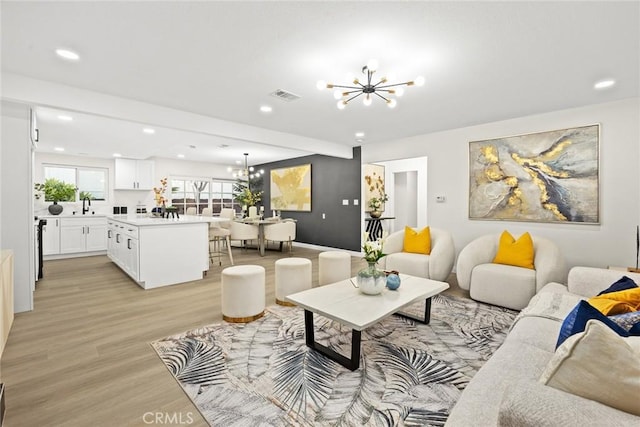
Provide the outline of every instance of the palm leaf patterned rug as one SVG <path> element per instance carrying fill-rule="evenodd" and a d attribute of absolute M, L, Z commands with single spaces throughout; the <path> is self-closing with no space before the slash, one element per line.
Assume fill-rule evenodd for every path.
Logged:
<path fill-rule="evenodd" d="M 248 324 L 220 323 L 199 328 L 152 343 L 153 348 L 211 426 L 372 426 L 443 425 L 451 409 L 470 379 L 501 344 L 517 312 L 447 295 L 433 297 L 431 323 L 424 325 L 399 316 L 391 316 L 362 332 L 362 352 L 360 368 L 352 372 L 306 346 L 304 336 L 304 311 L 297 307 L 269 306 L 264 317 Z M 315 314 L 315 337 L 317 341 L 346 355 L 350 355 L 351 329 Z M 407 311 L 415 315 L 424 314 L 424 302 L 408 307 Z"/>

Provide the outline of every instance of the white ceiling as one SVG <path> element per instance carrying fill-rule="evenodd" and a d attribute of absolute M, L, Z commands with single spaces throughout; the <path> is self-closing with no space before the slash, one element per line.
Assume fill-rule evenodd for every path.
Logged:
<path fill-rule="evenodd" d="M 1 2 L 2 72 L 74 87 L 218 119 L 319 140 L 318 144 L 340 144 L 349 147 L 544 112 L 640 96 L 640 2 L 278 2 L 274 1 L 252 2 Z M 133 158 L 184 156 L 188 159 L 224 163 L 239 158 L 246 150 L 255 164 L 309 154 L 315 150 L 278 139 L 264 146 L 258 130 L 253 138 L 229 138 L 229 133 L 189 132 L 189 127 L 164 126 L 161 118 L 143 123 L 73 111 L 73 122 L 61 122 L 56 116 L 66 107 L 63 101 L 37 109 L 41 136 L 40 150 L 47 151 L 62 145 L 68 153 L 110 158 L 114 151 Z M 393 111 L 377 100 L 368 108 L 357 101 L 340 112 L 330 91 L 317 91 L 316 80 L 346 83 L 371 57 L 380 60 L 379 74 L 395 75 L 399 82 L 425 76 L 425 87 L 409 87 Z M 57 58 L 53 51 L 62 46 L 79 52 L 81 59 L 74 63 Z M 268 95 L 276 89 L 285 89 L 302 97 L 297 101 L 285 102 Z M 606 91 L 593 90 L 595 80 L 612 77 L 618 84 Z M 154 136 L 141 133 L 144 124 L 157 128 Z M 273 106 L 273 112 L 265 115 L 258 110 L 263 103 Z M 354 134 L 360 130 L 366 134 L 363 143 L 356 142 Z"/>

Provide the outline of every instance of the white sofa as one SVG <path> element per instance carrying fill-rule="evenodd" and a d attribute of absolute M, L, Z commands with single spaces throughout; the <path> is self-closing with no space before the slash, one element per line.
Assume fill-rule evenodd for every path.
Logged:
<path fill-rule="evenodd" d="M 543 287 L 517 319 L 503 344 L 472 378 L 454 407 L 446 423 L 447 427 L 488 426 L 541 427 L 550 426 L 640 426 L 640 417 L 616 409 L 597 402 L 544 385 L 538 381 L 545 367 L 553 356 L 562 320 L 580 300 L 596 295 L 625 274 L 640 284 L 640 275 L 618 271 L 585 267 L 573 267 L 569 273 L 567 286 L 557 283 L 550 283 Z"/>
<path fill-rule="evenodd" d="M 387 255 L 380 260 L 378 264 L 381 269 L 388 270 L 395 270 L 400 272 L 418 277 L 441 281 L 445 281 L 451 273 L 455 259 L 455 248 L 451 234 L 447 231 L 440 229 L 430 227 L 431 245 L 431 251 L 429 255 L 403 252 L 404 236 L 404 229 L 391 234 L 385 239 L 383 251 Z"/>
<path fill-rule="evenodd" d="M 479 237 L 464 247 L 458 256 L 456 274 L 459 286 L 463 289 L 469 290 L 471 299 L 517 310 L 524 308 L 532 297 L 545 285 L 550 282 L 564 282 L 566 277 L 566 269 L 564 259 L 557 245 L 548 239 L 536 236 L 532 236 L 534 247 L 534 270 L 526 268 L 492 263 L 496 255 L 499 243 L 500 234 L 493 234 Z"/>

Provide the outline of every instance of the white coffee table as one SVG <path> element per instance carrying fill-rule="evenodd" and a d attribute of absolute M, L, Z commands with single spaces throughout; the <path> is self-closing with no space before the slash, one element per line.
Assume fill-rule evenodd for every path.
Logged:
<path fill-rule="evenodd" d="M 394 313 L 406 317 L 428 324 L 430 319 L 431 298 L 449 288 L 448 283 L 401 274 L 402 283 L 399 289 L 395 291 L 386 289 L 379 295 L 367 295 L 360 292 L 355 286 L 357 278 L 354 278 L 292 294 L 286 297 L 287 300 L 305 309 L 305 325 L 306 345 L 312 348 L 344 366 L 352 371 L 358 369 L 360 360 L 361 331 Z M 348 358 L 316 342 L 314 338 L 313 312 L 352 328 L 352 340 L 351 357 Z M 424 319 L 418 319 L 397 311 L 422 299 L 426 301 Z"/>

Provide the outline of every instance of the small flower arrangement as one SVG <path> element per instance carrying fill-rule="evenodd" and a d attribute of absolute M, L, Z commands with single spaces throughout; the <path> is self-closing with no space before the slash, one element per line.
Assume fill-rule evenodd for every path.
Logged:
<path fill-rule="evenodd" d="M 368 204 L 369 208 L 375 211 L 380 210 L 383 204 L 389 200 L 389 198 L 387 194 L 381 191 L 380 192 L 380 196 L 378 197 L 373 197 L 370 199 Z"/>
<path fill-rule="evenodd" d="M 365 254 L 363 258 L 369 263 L 376 263 L 383 257 L 387 255 L 383 253 L 384 237 L 374 241 L 368 240 L 369 235 L 365 232 L 364 237 L 365 242 L 362 247 Z"/>
<path fill-rule="evenodd" d="M 154 187 L 153 190 L 155 194 L 155 198 L 156 204 L 157 206 L 161 206 L 165 204 L 166 202 L 164 195 L 166 191 L 167 187 L 167 178 L 165 177 L 160 180 L 161 187 Z"/>

